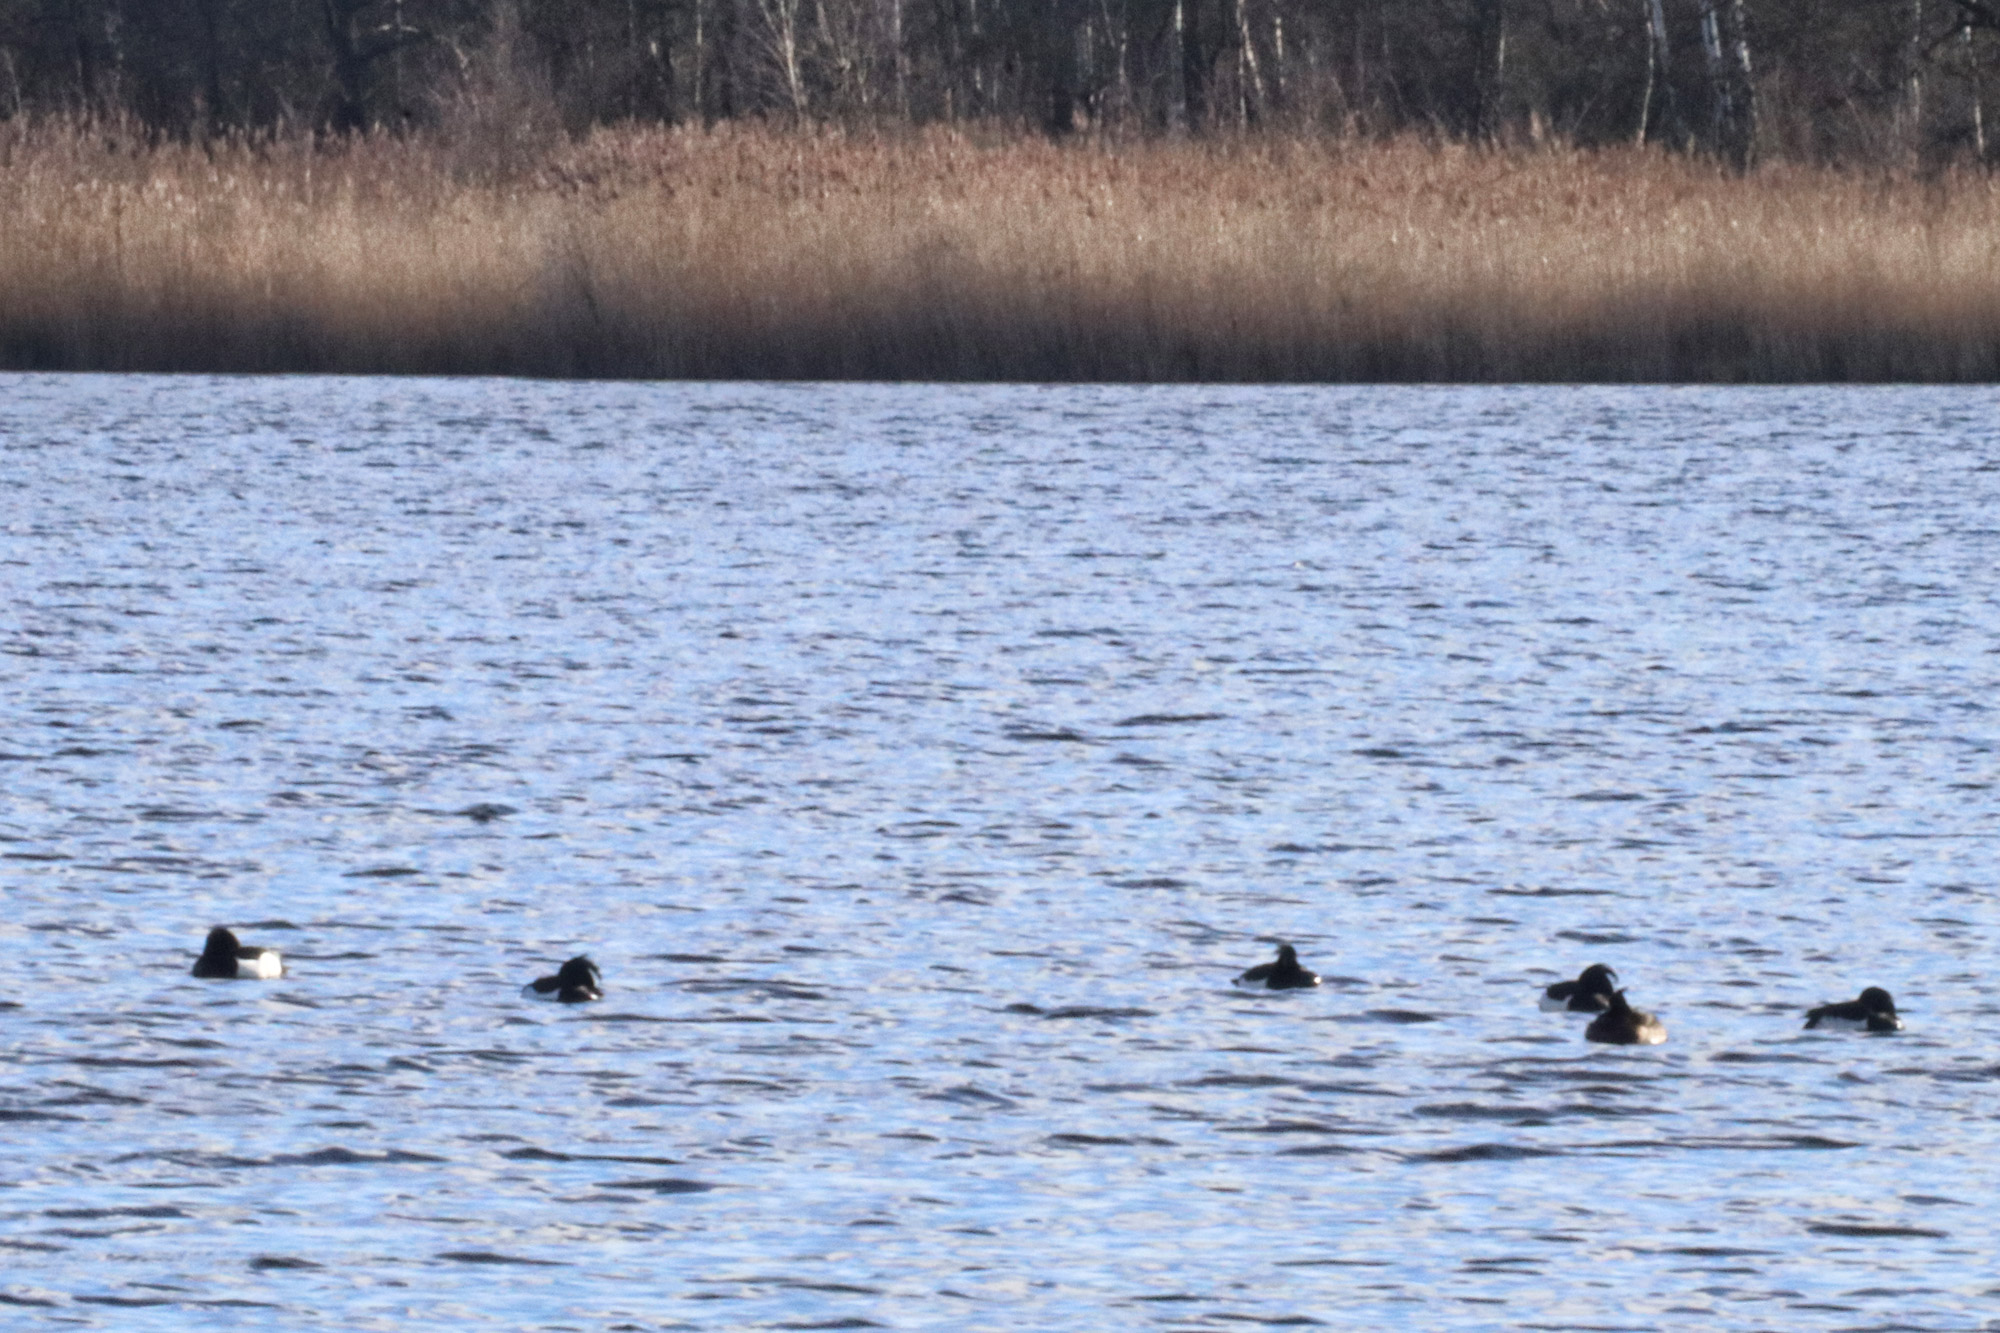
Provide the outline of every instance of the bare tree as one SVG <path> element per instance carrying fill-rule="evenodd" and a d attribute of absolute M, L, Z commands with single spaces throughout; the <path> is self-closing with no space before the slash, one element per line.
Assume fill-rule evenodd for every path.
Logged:
<path fill-rule="evenodd" d="M 2000 32 L 2000 6 L 1989 0 L 1952 0 L 1959 12 L 1960 25 L 1968 29 L 1981 28 Z"/>
<path fill-rule="evenodd" d="M 1710 81 L 1712 136 L 1717 149 L 1739 170 L 1748 166 L 1754 145 L 1756 124 L 1751 57 L 1743 11 L 1743 0 L 1701 0 L 1701 28 Z"/>
<path fill-rule="evenodd" d="M 332 119 L 334 129 L 351 132 L 366 129 L 369 123 L 368 105 L 379 62 L 407 47 L 430 40 L 430 32 L 405 22 L 402 4 L 390 4 L 387 14 L 370 14 L 383 0 L 323 0 L 325 34 L 332 51 L 333 72 L 338 98 Z"/>
<path fill-rule="evenodd" d="M 1490 139 L 1498 133 L 1500 126 L 1500 103 L 1504 87 L 1507 45 L 1507 17 L 1506 0 L 1475 0 L 1473 15 L 1473 56 L 1471 133 L 1477 138 Z"/>
<path fill-rule="evenodd" d="M 805 118 L 808 107 L 803 71 L 801 18 L 802 0 L 754 0 L 760 25 L 757 34 L 765 58 L 777 76 L 786 107 L 794 117 Z"/>
<path fill-rule="evenodd" d="M 1645 23 L 1647 38 L 1646 82 L 1641 95 L 1640 120 L 1636 140 L 1642 146 L 1647 142 L 1656 99 L 1661 107 L 1659 124 L 1671 142 L 1685 139 L 1685 129 L 1681 122 L 1674 92 L 1669 34 L 1662 0 L 1640 0 L 1645 6 Z"/>

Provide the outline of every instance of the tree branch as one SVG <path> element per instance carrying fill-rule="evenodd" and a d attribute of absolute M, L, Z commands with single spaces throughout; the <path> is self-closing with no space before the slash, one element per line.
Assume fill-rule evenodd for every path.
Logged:
<path fill-rule="evenodd" d="M 2000 7 L 1988 0 L 1953 0 L 1961 16 L 1959 26 L 1965 28 L 1982 28 L 2000 31 Z"/>

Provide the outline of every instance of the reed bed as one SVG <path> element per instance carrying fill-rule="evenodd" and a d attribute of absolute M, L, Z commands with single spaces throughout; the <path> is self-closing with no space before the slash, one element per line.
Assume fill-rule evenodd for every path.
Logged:
<path fill-rule="evenodd" d="M 474 373 L 593 377 L 1129 381 L 1982 381 L 2000 378 L 2000 189 L 1984 174 L 1908 179 L 1781 166 L 1742 176 L 1655 151 L 1489 150 L 1406 141 L 1240 139 L 1099 145 L 938 132 L 879 136 L 765 129 L 619 130 L 527 149 L 498 166 L 438 140 L 382 138 L 157 144 L 87 126 L 0 126 L 0 362 L 12 369 Z"/>

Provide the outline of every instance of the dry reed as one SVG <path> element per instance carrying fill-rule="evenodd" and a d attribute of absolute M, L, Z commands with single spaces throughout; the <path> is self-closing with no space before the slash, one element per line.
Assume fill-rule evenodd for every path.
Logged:
<path fill-rule="evenodd" d="M 1906 181 L 1787 166 L 1740 177 L 1656 151 L 1484 151 L 1425 143 L 1255 140 L 1097 146 L 1014 139 L 985 144 L 948 132 L 892 137 L 750 130 L 601 132 L 502 176 L 469 176 L 441 143 L 390 139 L 146 145 L 100 129 L 0 126 L 0 363 L 11 368 L 517 374 L 550 376 L 1094 380 L 1946 381 L 2000 379 L 2000 187 L 1983 175 Z"/>

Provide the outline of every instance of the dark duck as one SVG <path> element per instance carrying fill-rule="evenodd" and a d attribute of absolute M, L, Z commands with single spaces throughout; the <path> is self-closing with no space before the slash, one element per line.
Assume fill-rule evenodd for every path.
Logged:
<path fill-rule="evenodd" d="M 555 975 L 538 978 L 524 987 L 523 995 L 564 1003 L 577 1003 L 602 999 L 600 969 L 586 956 L 579 955 L 563 963 Z"/>
<path fill-rule="evenodd" d="M 1655 1015 L 1632 1008 L 1625 998 L 1625 992 L 1621 989 L 1612 994 L 1609 1006 L 1590 1023 L 1585 1032 L 1586 1040 L 1609 1044 L 1660 1044 L 1666 1041 L 1666 1028 Z"/>
<path fill-rule="evenodd" d="M 1540 1009 L 1554 1013 L 1559 1011 L 1601 1013 L 1609 1008 L 1616 988 L 1617 973 L 1608 965 L 1598 963 L 1588 966 L 1575 980 L 1558 982 L 1547 986 L 1540 999 Z"/>
<path fill-rule="evenodd" d="M 204 979 L 277 979 L 285 973 L 279 950 L 243 945 L 230 929 L 218 926 L 209 932 L 203 952 L 193 965 L 192 976 Z"/>
<path fill-rule="evenodd" d="M 1834 1030 L 1865 1031 L 1872 1033 L 1886 1033 L 1900 1031 L 1904 1025 L 1898 1017 L 1891 994 L 1881 987 L 1870 987 L 1863 990 L 1856 1000 L 1819 1006 L 1807 1011 L 1805 1029 L 1825 1028 Z"/>
<path fill-rule="evenodd" d="M 1255 988 L 1282 989 L 1310 988 L 1320 985 L 1320 977 L 1300 964 L 1294 947 L 1288 943 L 1279 946 L 1277 958 L 1273 961 L 1255 966 L 1247 970 L 1235 979 L 1235 984 Z"/>

